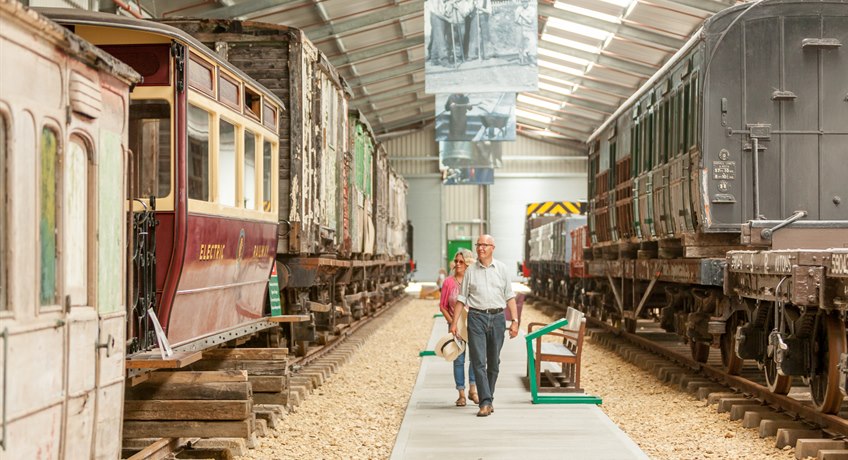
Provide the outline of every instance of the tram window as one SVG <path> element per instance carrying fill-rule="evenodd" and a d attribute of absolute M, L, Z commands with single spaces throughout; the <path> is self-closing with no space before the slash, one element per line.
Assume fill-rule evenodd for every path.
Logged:
<path fill-rule="evenodd" d="M 44 127 L 41 134 L 40 163 L 40 201 L 39 224 L 40 258 L 40 302 L 41 306 L 57 305 L 57 206 L 56 202 L 57 194 L 57 179 L 58 147 L 57 134 L 52 129 Z"/>
<path fill-rule="evenodd" d="M 86 146 L 78 139 L 72 139 L 63 158 L 62 221 L 62 254 L 64 289 L 64 293 L 69 296 L 72 305 L 87 305 L 87 301 L 88 235 L 87 221 L 88 197 L 88 154 Z"/>
<path fill-rule="evenodd" d="M 273 150 L 274 145 L 268 141 L 264 141 L 263 146 L 263 210 L 267 212 L 271 212 L 272 195 L 271 197 L 272 189 L 272 156 L 274 149 Z"/>
<path fill-rule="evenodd" d="M 255 209 L 256 203 L 255 191 L 256 189 L 256 141 L 255 134 L 248 130 L 244 130 L 244 153 L 243 176 L 243 202 L 245 209 Z"/>
<path fill-rule="evenodd" d="M 261 96 L 250 88 L 245 87 L 245 113 L 259 120 L 261 108 Z"/>
<path fill-rule="evenodd" d="M 6 273 L 6 237 L 6 222 L 7 218 L 6 214 L 8 207 L 7 199 L 6 166 L 7 147 L 6 142 L 6 123 L 4 118 L 0 115 L 0 311 L 7 310 Z"/>
<path fill-rule="evenodd" d="M 134 190 L 136 198 L 165 197 L 171 192 L 171 121 L 170 106 L 167 101 L 159 100 L 136 100 L 131 102 L 129 118 L 129 146 L 133 154 L 133 168 L 135 176 Z"/>
<path fill-rule="evenodd" d="M 219 120 L 218 171 L 217 185 L 218 187 L 218 202 L 227 206 L 236 206 L 236 192 L 237 162 L 235 144 L 235 126 L 222 119 Z"/>
<path fill-rule="evenodd" d="M 209 201 L 209 113 L 193 105 L 189 105 L 187 124 L 188 138 L 187 167 L 188 185 L 188 198 Z"/>

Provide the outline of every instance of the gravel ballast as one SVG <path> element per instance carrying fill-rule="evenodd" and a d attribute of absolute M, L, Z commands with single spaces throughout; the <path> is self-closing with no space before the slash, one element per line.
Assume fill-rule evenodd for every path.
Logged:
<path fill-rule="evenodd" d="M 436 300 L 412 299 L 388 311 L 383 323 L 344 366 L 273 429 L 242 459 L 384 459 L 390 456 L 420 365 L 418 353 L 426 347 L 434 322 L 444 323 L 443 318 L 432 318 L 438 309 Z M 715 407 L 669 385 L 598 345 L 584 341 L 582 384 L 587 392 L 603 397 L 601 409 L 651 457 L 658 459 L 794 459 L 794 448 L 781 451 L 774 447 L 774 438 L 760 439 L 756 430 L 743 428 L 740 423 L 728 420 L 728 414 L 717 414 Z M 523 307 L 522 334 L 528 322 L 550 322 L 565 313 L 546 309 L 542 312 L 529 302 Z M 453 396 L 453 385 L 449 380 L 445 385 L 446 395 Z"/>

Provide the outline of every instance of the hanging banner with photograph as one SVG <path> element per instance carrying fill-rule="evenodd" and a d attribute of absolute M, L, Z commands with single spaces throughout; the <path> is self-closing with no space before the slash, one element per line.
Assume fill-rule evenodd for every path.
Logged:
<path fill-rule="evenodd" d="M 494 184 L 494 168 L 473 167 L 471 168 L 463 168 L 449 169 L 442 171 L 442 185 L 490 185 Z"/>
<path fill-rule="evenodd" d="M 514 141 L 516 133 L 515 109 L 516 99 L 515 93 L 455 93 L 436 95 L 436 120 L 435 141 Z"/>
<path fill-rule="evenodd" d="M 528 0 L 425 0 L 425 91 L 430 94 L 448 93 L 537 91 L 538 87 L 537 48 L 537 2 Z"/>
<path fill-rule="evenodd" d="M 501 167 L 503 163 L 502 158 L 503 143 L 487 141 L 479 142 L 455 141 L 441 141 L 439 145 L 440 170 L 455 168 L 482 167 L 495 168 Z"/>

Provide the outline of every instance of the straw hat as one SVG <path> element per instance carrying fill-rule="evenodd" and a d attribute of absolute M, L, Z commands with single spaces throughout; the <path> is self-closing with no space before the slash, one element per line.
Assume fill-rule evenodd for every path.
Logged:
<path fill-rule="evenodd" d="M 452 362 L 461 354 L 465 351 L 465 343 L 463 340 L 455 338 L 452 334 L 446 334 L 437 341 L 435 347 L 435 352 L 437 356 L 441 356 L 447 361 Z"/>

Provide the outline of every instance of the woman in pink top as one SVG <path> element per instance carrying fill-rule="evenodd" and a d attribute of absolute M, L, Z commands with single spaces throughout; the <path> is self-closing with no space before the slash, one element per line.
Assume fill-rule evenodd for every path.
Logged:
<path fill-rule="evenodd" d="M 460 249 L 456 254 L 454 260 L 454 268 L 444 282 L 441 289 L 440 308 L 448 325 L 452 324 L 455 313 L 454 309 L 458 293 L 467 267 L 475 261 L 473 254 L 469 249 Z M 453 362 L 454 370 L 454 378 L 459 397 L 455 402 L 457 406 L 466 406 L 465 387 L 465 353 L 461 353 Z M 469 365 L 469 398 L 477 405 L 478 397 L 476 389 L 475 378 L 472 369 Z"/>

